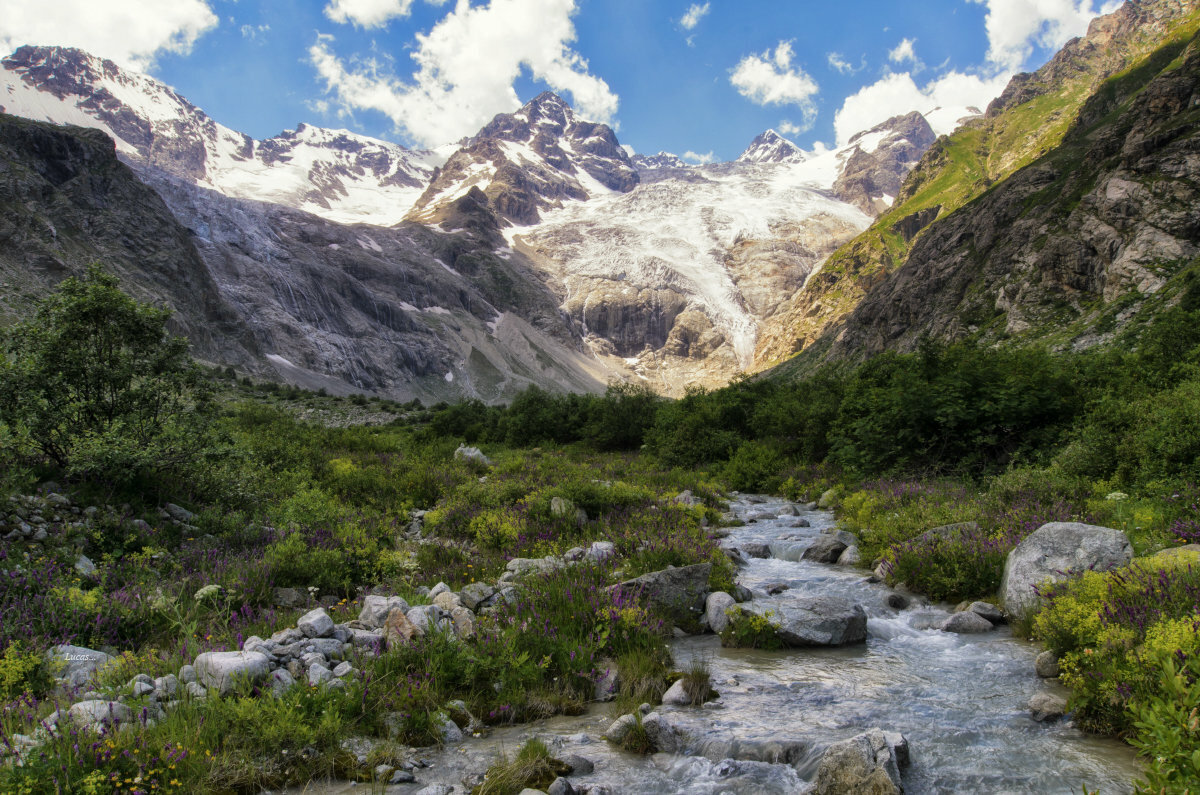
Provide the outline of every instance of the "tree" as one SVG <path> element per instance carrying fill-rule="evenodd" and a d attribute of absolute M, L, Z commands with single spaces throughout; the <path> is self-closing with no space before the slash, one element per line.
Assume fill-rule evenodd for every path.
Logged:
<path fill-rule="evenodd" d="M 138 302 L 121 291 L 116 277 L 93 264 L 80 279 L 72 277 L 61 283 L 57 291 L 39 304 L 33 318 L 0 332 L 0 424 L 8 427 L 9 446 L 20 456 L 42 461 L 69 477 L 103 481 L 117 487 L 179 471 L 205 453 L 210 405 L 198 367 L 189 359 L 187 341 L 168 332 L 169 311 Z"/>

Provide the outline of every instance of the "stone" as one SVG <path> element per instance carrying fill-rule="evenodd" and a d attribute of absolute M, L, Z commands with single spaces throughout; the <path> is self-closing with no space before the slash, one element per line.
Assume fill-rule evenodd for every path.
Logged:
<path fill-rule="evenodd" d="M 487 583 L 479 582 L 475 582 L 469 584 L 463 588 L 459 595 L 462 603 L 466 608 L 473 611 L 477 610 L 480 605 L 488 600 L 496 593 L 496 589 Z"/>
<path fill-rule="evenodd" d="M 605 541 L 597 541 L 592 543 L 586 554 L 589 559 L 597 562 L 601 562 L 610 558 L 616 554 L 615 545 L 613 542 Z"/>
<path fill-rule="evenodd" d="M 451 795 L 454 791 L 454 787 L 450 785 L 440 784 L 432 784 L 417 791 L 412 795 Z"/>
<path fill-rule="evenodd" d="M 461 607 L 461 601 L 458 595 L 450 591 L 446 591 L 436 595 L 432 600 L 433 604 L 442 610 L 448 613 L 457 607 Z"/>
<path fill-rule="evenodd" d="M 612 591 L 626 598 L 641 598 L 654 609 L 662 613 L 672 624 L 694 625 L 703 613 L 708 589 L 708 582 L 712 564 L 702 563 L 676 568 L 670 568 L 646 574 L 611 587 Z"/>
<path fill-rule="evenodd" d="M 316 608 L 303 615 L 297 622 L 297 627 L 307 638 L 326 638 L 332 636 L 334 632 L 335 624 L 324 608 Z"/>
<path fill-rule="evenodd" d="M 74 565 L 75 570 L 83 577 L 94 577 L 97 573 L 97 569 L 93 562 L 85 555 L 79 554 L 76 559 Z"/>
<path fill-rule="evenodd" d="M 153 684 L 140 681 L 131 682 L 132 686 L 132 694 L 134 698 L 138 698 L 152 694 L 155 689 Z"/>
<path fill-rule="evenodd" d="M 506 574 L 510 579 L 519 580 L 529 576 L 550 572 L 564 567 L 564 561 L 553 557 L 546 558 L 513 558 L 506 565 Z"/>
<path fill-rule="evenodd" d="M 167 503 L 162 507 L 171 518 L 181 522 L 192 523 L 197 517 L 194 513 L 173 503 Z"/>
<path fill-rule="evenodd" d="M 353 673 L 355 669 L 349 661 L 341 661 L 332 671 L 333 676 L 339 678 L 343 678 Z"/>
<path fill-rule="evenodd" d="M 791 589 L 788 584 L 780 582 L 766 584 L 764 589 L 768 595 L 777 595 Z"/>
<path fill-rule="evenodd" d="M 463 606 L 456 606 L 450 611 L 450 616 L 455 634 L 460 639 L 465 640 L 474 637 L 476 629 L 474 616 L 472 612 Z"/>
<path fill-rule="evenodd" d="M 872 729 L 864 733 L 832 745 L 822 754 L 818 767 L 815 792 L 819 795 L 898 795 L 903 792 L 900 770 L 909 764 L 910 757 L 907 740 L 901 734 Z"/>
<path fill-rule="evenodd" d="M 577 791 L 572 786 L 567 778 L 559 777 L 554 780 L 546 791 L 546 795 L 575 795 Z"/>
<path fill-rule="evenodd" d="M 1035 660 L 1035 670 L 1037 675 L 1042 678 L 1057 678 L 1060 674 L 1060 667 L 1058 658 L 1051 650 L 1047 650 L 1040 653 Z"/>
<path fill-rule="evenodd" d="M 824 510 L 835 508 L 840 504 L 840 497 L 836 488 L 831 488 L 822 493 L 817 501 L 817 508 Z"/>
<path fill-rule="evenodd" d="M 440 729 L 441 739 L 444 744 L 452 744 L 462 742 L 464 738 L 462 731 L 454 722 L 448 718 L 443 718 L 440 724 Z"/>
<path fill-rule="evenodd" d="M 69 708 L 68 715 L 75 726 L 82 728 L 97 725 L 129 724 L 133 719 L 134 715 L 131 709 L 125 705 L 118 702 L 99 699 L 78 702 Z"/>
<path fill-rule="evenodd" d="M 597 668 L 603 671 L 603 675 L 598 678 L 594 687 L 594 700 L 600 702 L 606 702 L 614 699 L 619 689 L 619 674 L 616 662 L 606 658 L 601 660 Z"/>
<path fill-rule="evenodd" d="M 690 507 L 702 504 L 700 500 L 695 497 L 690 489 L 681 492 L 672 499 L 673 503 Z"/>
<path fill-rule="evenodd" d="M 369 629 L 378 629 L 383 627 L 392 611 L 397 609 L 406 612 L 410 609 L 408 602 L 400 596 L 367 595 L 363 600 L 363 604 L 358 619 L 363 626 Z"/>
<path fill-rule="evenodd" d="M 742 608 L 763 615 L 770 613 L 768 620 L 777 627 L 777 633 L 786 645 L 797 647 L 814 646 L 837 646 L 864 642 L 866 638 L 867 617 L 862 607 L 839 597 L 821 596 L 797 600 L 788 604 L 774 605 L 762 605 L 752 602 Z"/>
<path fill-rule="evenodd" d="M 753 592 L 746 586 L 736 583 L 732 595 L 738 603 L 742 603 L 750 601 L 754 598 Z"/>
<path fill-rule="evenodd" d="M 260 685 L 270 673 L 269 657 L 259 652 L 204 652 L 196 658 L 194 665 L 199 682 L 207 688 L 213 688 L 223 695 L 233 691 L 242 681 Z"/>
<path fill-rule="evenodd" d="M 774 520 L 777 518 L 775 513 L 763 510 L 750 511 L 746 516 L 744 520 L 748 523 L 755 523 L 761 521 L 769 521 Z"/>
<path fill-rule="evenodd" d="M 790 524 L 790 527 L 794 529 L 805 528 L 809 528 L 811 525 L 808 519 L 800 518 Z"/>
<path fill-rule="evenodd" d="M 443 611 L 435 605 L 421 605 L 410 608 L 407 614 L 408 620 L 425 634 L 440 628 L 445 628 L 443 623 L 447 618 Z"/>
<path fill-rule="evenodd" d="M 445 582 L 439 582 L 431 588 L 428 594 L 428 597 L 431 601 L 440 595 L 451 591 L 450 587 Z"/>
<path fill-rule="evenodd" d="M 459 447 L 455 450 L 454 457 L 457 460 L 462 460 L 477 466 L 485 468 L 492 468 L 492 461 L 476 447 L 469 447 L 464 445 Z"/>
<path fill-rule="evenodd" d="M 678 706 L 692 706 L 692 701 L 686 692 L 684 683 L 682 678 L 675 681 L 662 696 L 661 700 L 663 705 Z"/>
<path fill-rule="evenodd" d="M 207 697 L 207 689 L 198 682 L 193 681 L 186 684 L 185 691 L 188 696 L 194 699 L 203 699 Z"/>
<path fill-rule="evenodd" d="M 992 631 L 995 627 L 992 623 L 980 614 L 969 611 L 964 611 L 952 615 L 938 626 L 941 631 L 960 634 L 974 634 Z"/>
<path fill-rule="evenodd" d="M 51 648 L 46 655 L 48 666 L 55 677 L 70 689 L 79 689 L 94 681 L 95 673 L 114 659 L 106 653 L 83 647 L 68 645 L 59 645 Z"/>
<path fill-rule="evenodd" d="M 569 774 L 577 776 L 588 775 L 594 771 L 594 763 L 590 760 L 584 757 L 573 754 L 568 754 L 561 757 L 560 761 L 568 767 Z"/>
<path fill-rule="evenodd" d="M 817 537 L 803 552 L 802 559 L 820 563 L 835 563 L 849 546 L 835 536 L 823 534 Z"/>
<path fill-rule="evenodd" d="M 272 695 L 276 697 L 280 697 L 297 684 L 295 679 L 288 670 L 281 668 L 273 671 L 270 676 L 269 681 Z"/>
<path fill-rule="evenodd" d="M 966 609 L 983 617 L 994 625 L 1006 623 L 1006 619 L 1002 610 L 998 607 L 988 602 L 980 601 L 974 601 Z"/>
<path fill-rule="evenodd" d="M 412 783 L 416 781 L 414 774 L 408 771 L 402 770 L 397 770 L 392 773 L 388 783 L 393 785 L 397 784 Z"/>
<path fill-rule="evenodd" d="M 858 566 L 861 562 L 861 554 L 857 545 L 851 545 L 846 548 L 837 559 L 837 564 L 843 566 Z"/>
<path fill-rule="evenodd" d="M 383 637 L 388 648 L 397 648 L 408 643 L 415 637 L 424 636 L 424 630 L 410 621 L 403 610 L 397 609 L 391 612 L 385 623 Z"/>
<path fill-rule="evenodd" d="M 314 687 L 322 685 L 333 679 L 333 673 L 327 667 L 320 663 L 315 663 L 308 668 L 307 676 L 309 685 Z"/>
<path fill-rule="evenodd" d="M 181 666 L 178 676 L 179 680 L 186 685 L 198 681 L 198 678 L 194 666 L 188 664 Z"/>
<path fill-rule="evenodd" d="M 278 607 L 289 608 L 294 608 L 299 607 L 305 604 L 307 600 L 306 594 L 297 588 L 274 588 L 272 592 L 274 602 Z"/>
<path fill-rule="evenodd" d="M 799 516 L 799 511 L 795 505 L 790 503 L 783 506 L 777 513 L 778 518 L 787 518 Z"/>
<path fill-rule="evenodd" d="M 629 735 L 635 728 L 637 724 L 637 719 L 631 714 L 627 714 L 619 717 L 610 724 L 604 735 L 606 740 L 615 744 L 620 745 Z"/>
<path fill-rule="evenodd" d="M 705 600 L 705 615 L 709 628 L 715 633 L 719 634 L 727 628 L 729 619 L 725 611 L 737 603 L 733 596 L 724 592 L 712 592 Z"/>
<path fill-rule="evenodd" d="M 908 597 L 902 594 L 894 592 L 890 592 L 883 597 L 883 602 L 886 607 L 896 610 L 906 610 L 910 605 L 910 601 Z"/>
<path fill-rule="evenodd" d="M 154 689 L 156 698 L 161 701 L 172 699 L 176 696 L 179 686 L 179 679 L 171 673 L 153 680 Z"/>
<path fill-rule="evenodd" d="M 740 549 L 747 557 L 763 559 L 771 557 L 771 550 L 768 544 L 761 542 L 748 542 L 741 545 Z"/>
<path fill-rule="evenodd" d="M 681 751 L 684 743 L 684 738 L 681 732 L 663 716 L 657 712 L 651 712 L 642 718 L 642 725 L 654 752 L 673 754 Z"/>
<path fill-rule="evenodd" d="M 1010 552 L 1006 562 L 1001 587 L 1005 611 L 1011 616 L 1026 617 L 1040 606 L 1040 597 L 1034 589 L 1048 581 L 1061 581 L 1071 573 L 1089 570 L 1105 571 L 1127 565 L 1132 559 L 1132 547 L 1124 533 L 1115 529 L 1073 522 L 1056 522 L 1046 524 L 1027 537 Z"/>
<path fill-rule="evenodd" d="M 1033 720 L 1040 722 L 1046 722 L 1058 720 L 1066 714 L 1067 708 L 1067 702 L 1063 697 L 1049 692 L 1041 692 L 1034 695 L 1030 700 L 1028 704 Z"/>

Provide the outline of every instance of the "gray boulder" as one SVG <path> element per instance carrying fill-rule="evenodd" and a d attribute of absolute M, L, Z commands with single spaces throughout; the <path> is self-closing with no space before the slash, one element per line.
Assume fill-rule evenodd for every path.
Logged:
<path fill-rule="evenodd" d="M 755 602 L 748 603 L 742 607 L 761 615 L 772 614 L 767 617 L 777 628 L 777 633 L 786 645 L 797 647 L 814 646 L 836 646 L 865 642 L 867 632 L 867 616 L 862 607 L 842 598 L 826 596 L 808 598 L 781 605 L 765 605 Z"/>
<path fill-rule="evenodd" d="M 1071 522 L 1055 522 L 1044 525 L 1025 539 L 1008 555 L 1001 585 L 1004 608 L 1009 615 L 1023 617 L 1035 612 L 1041 601 L 1034 588 L 1050 581 L 1061 581 L 1071 573 L 1089 570 L 1105 571 L 1126 565 L 1132 560 L 1132 548 L 1124 532 L 1110 528 Z"/>
<path fill-rule="evenodd" d="M 336 625 L 324 608 L 316 608 L 303 615 L 297 622 L 297 626 L 304 635 L 309 638 L 323 638 L 332 636 Z"/>
<path fill-rule="evenodd" d="M 835 563 L 849 546 L 834 535 L 819 535 L 803 552 L 802 559 L 820 563 Z"/>
<path fill-rule="evenodd" d="M 74 689 L 84 687 L 92 682 L 97 671 L 114 659 L 106 653 L 83 647 L 68 645 L 60 645 L 50 648 L 46 655 L 46 659 L 51 672 L 64 686 Z"/>
<path fill-rule="evenodd" d="M 492 467 L 492 461 L 476 447 L 461 446 L 455 450 L 454 456 L 456 460 L 462 460 L 483 467 L 488 468 Z"/>
<path fill-rule="evenodd" d="M 767 543 L 759 542 L 748 542 L 741 545 L 740 549 L 747 557 L 764 559 L 771 557 L 771 549 Z"/>
<path fill-rule="evenodd" d="M 724 611 L 738 603 L 732 596 L 724 592 L 713 592 L 705 599 L 705 615 L 708 625 L 713 632 L 719 634 L 728 626 L 729 618 Z"/>
<path fill-rule="evenodd" d="M 80 728 L 98 725 L 129 724 L 133 719 L 133 713 L 130 708 L 116 701 L 98 700 L 85 700 L 72 705 L 68 711 L 68 715 L 75 726 Z"/>
<path fill-rule="evenodd" d="M 857 545 L 851 545 L 846 548 L 837 559 L 837 564 L 843 566 L 858 566 L 861 562 L 861 554 Z"/>
<path fill-rule="evenodd" d="M 646 574 L 631 580 L 612 586 L 611 590 L 627 598 L 638 598 L 643 600 L 652 608 L 665 614 L 672 623 L 686 626 L 695 624 L 703 613 L 708 592 L 708 582 L 711 571 L 711 563 L 702 563 L 683 567 L 671 568 Z"/>
<path fill-rule="evenodd" d="M 900 770 L 909 764 L 910 757 L 907 739 L 898 733 L 872 729 L 864 733 L 830 746 L 822 756 L 819 762 L 815 792 L 819 795 L 898 795 L 903 792 Z"/>
<path fill-rule="evenodd" d="M 1006 623 L 1006 619 L 1002 610 L 998 607 L 988 602 L 980 601 L 974 601 L 966 609 L 981 616 L 994 625 Z"/>
<path fill-rule="evenodd" d="M 1051 650 L 1047 650 L 1040 653 L 1035 660 L 1035 670 L 1037 675 L 1042 678 L 1057 678 L 1060 674 L 1060 667 L 1058 658 Z"/>
<path fill-rule="evenodd" d="M 658 712 L 652 712 L 642 717 L 642 725 L 654 752 L 673 754 L 680 752 L 683 748 L 685 741 L 684 734 Z"/>
<path fill-rule="evenodd" d="M 938 626 L 941 631 L 960 634 L 974 634 L 992 631 L 995 627 L 992 623 L 981 615 L 970 611 L 965 611 L 951 615 Z"/>
<path fill-rule="evenodd" d="M 259 652 L 242 652 L 204 652 L 195 659 L 194 667 L 200 683 L 205 687 L 215 689 L 221 694 L 226 694 L 232 691 L 240 682 L 261 683 L 266 679 L 270 671 L 269 657 Z"/>
<path fill-rule="evenodd" d="M 383 627 L 392 610 L 398 609 L 405 612 L 409 611 L 409 605 L 406 600 L 398 596 L 369 595 L 365 597 L 358 620 L 368 629 L 378 629 Z"/>
<path fill-rule="evenodd" d="M 1046 692 L 1041 692 L 1034 695 L 1029 702 L 1029 707 L 1033 720 L 1040 722 L 1047 722 L 1061 719 L 1067 712 L 1067 703 L 1065 699 L 1058 695 Z"/>
<path fill-rule="evenodd" d="M 487 583 L 479 582 L 473 582 L 464 587 L 460 593 L 460 598 L 463 605 L 468 609 L 474 611 L 478 609 L 480 604 L 486 602 L 496 593 L 496 589 Z"/>

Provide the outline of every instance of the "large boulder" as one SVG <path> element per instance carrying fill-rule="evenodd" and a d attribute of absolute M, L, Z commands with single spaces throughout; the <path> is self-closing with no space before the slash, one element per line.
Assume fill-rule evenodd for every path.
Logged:
<path fill-rule="evenodd" d="M 804 551 L 802 559 L 820 563 L 836 563 L 840 556 L 849 546 L 834 535 L 819 535 Z"/>
<path fill-rule="evenodd" d="M 652 609 L 662 613 L 675 624 L 686 626 L 697 624 L 704 610 L 711 567 L 709 562 L 682 567 L 672 568 L 646 574 L 631 580 L 612 586 L 612 590 L 626 598 L 640 598 Z"/>
<path fill-rule="evenodd" d="M 995 627 L 988 619 L 977 613 L 969 610 L 953 614 L 939 625 L 939 629 L 944 632 L 963 634 L 974 634 L 992 631 Z"/>
<path fill-rule="evenodd" d="M 79 689 L 88 685 L 93 681 L 96 672 L 114 659 L 106 653 L 83 647 L 68 645 L 60 645 L 50 648 L 46 655 L 47 663 L 53 675 L 61 681 L 63 685 L 70 689 Z"/>
<path fill-rule="evenodd" d="M 705 615 L 708 625 L 713 632 L 719 634 L 728 626 L 729 618 L 725 611 L 737 604 L 736 600 L 726 592 L 713 592 L 705 599 Z"/>
<path fill-rule="evenodd" d="M 816 790 L 817 795 L 898 795 L 903 792 L 900 770 L 909 764 L 910 757 L 907 739 L 898 733 L 872 729 L 864 733 L 830 746 L 821 757 L 818 768 Z"/>
<path fill-rule="evenodd" d="M 492 461 L 476 447 L 460 446 L 455 451 L 454 456 L 456 460 L 462 460 L 482 468 L 492 468 Z"/>
<path fill-rule="evenodd" d="M 260 684 L 266 679 L 270 672 L 269 658 L 260 652 L 206 652 L 199 655 L 194 662 L 194 667 L 200 682 L 207 688 L 214 689 L 223 694 L 229 693 L 242 682 Z"/>
<path fill-rule="evenodd" d="M 838 597 L 820 596 L 795 601 L 787 604 L 765 604 L 754 602 L 743 605 L 743 609 L 763 615 L 770 613 L 768 618 L 777 628 L 777 633 L 786 645 L 797 647 L 812 646 L 836 646 L 865 642 L 867 633 L 867 616 L 862 606 Z"/>
<path fill-rule="evenodd" d="M 304 635 L 309 638 L 323 638 L 332 636 L 336 625 L 324 608 L 317 608 L 302 616 L 297 622 L 297 626 Z"/>
<path fill-rule="evenodd" d="M 1132 560 L 1132 547 L 1124 533 L 1116 529 L 1073 522 L 1055 522 L 1044 525 L 1021 542 L 1009 555 L 1005 567 L 1001 587 L 1005 610 L 1010 616 L 1025 617 L 1036 610 L 1041 600 L 1034 588 L 1047 582 L 1064 580 L 1073 572 L 1092 570 L 1104 571 L 1126 565 Z"/>
<path fill-rule="evenodd" d="M 118 724 L 130 724 L 134 717 L 132 710 L 127 706 L 119 702 L 103 700 L 87 700 L 76 703 L 69 708 L 68 714 L 73 724 L 79 728 Z"/>
<path fill-rule="evenodd" d="M 407 612 L 410 608 L 408 602 L 400 596 L 369 595 L 365 597 L 359 617 L 359 621 L 366 627 L 370 629 L 377 629 L 383 627 L 392 611 L 397 609 Z"/>

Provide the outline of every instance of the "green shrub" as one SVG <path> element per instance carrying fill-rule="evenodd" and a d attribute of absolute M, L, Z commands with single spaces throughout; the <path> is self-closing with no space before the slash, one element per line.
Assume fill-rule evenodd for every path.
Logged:
<path fill-rule="evenodd" d="M 1161 659 L 1161 683 L 1159 692 L 1134 702 L 1131 707 L 1136 733 L 1131 742 L 1148 761 L 1145 778 L 1137 782 L 1137 792 L 1171 795 L 1187 795 L 1194 792 L 1200 777 L 1200 660 L 1194 656 L 1189 656 L 1180 661 L 1171 657 Z"/>
<path fill-rule="evenodd" d="M 52 685 L 51 673 L 48 669 L 43 656 L 35 649 L 28 648 L 25 643 L 18 641 L 7 646 L 0 655 L 0 699 L 10 700 L 24 694 L 36 697 L 42 696 L 49 691 Z"/>
<path fill-rule="evenodd" d="M 749 648 L 773 650 L 781 649 L 785 646 L 774 624 L 769 620 L 770 610 L 764 616 L 733 606 L 726 611 L 729 621 L 728 625 L 720 634 L 722 646 L 738 648 Z"/>
<path fill-rule="evenodd" d="M 472 790 L 472 795 L 515 795 L 528 788 L 546 791 L 555 778 L 570 773 L 570 767 L 561 761 L 554 759 L 549 750 L 541 740 L 535 738 L 527 741 L 512 760 L 503 757 L 486 771 L 482 784 Z"/>

